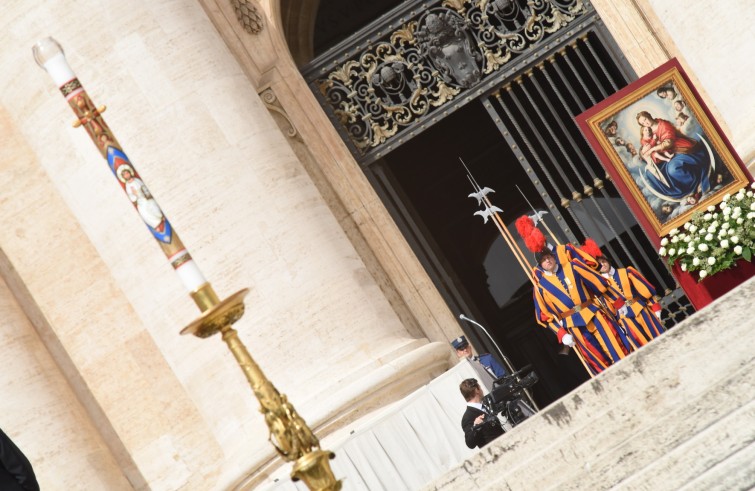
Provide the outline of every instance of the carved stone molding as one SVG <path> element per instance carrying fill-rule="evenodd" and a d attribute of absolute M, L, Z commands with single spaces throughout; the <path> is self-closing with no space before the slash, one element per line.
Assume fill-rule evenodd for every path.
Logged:
<path fill-rule="evenodd" d="M 246 32 L 253 35 L 259 34 L 263 27 L 263 19 L 254 3 L 250 0 L 231 0 L 231 4 L 233 7 L 238 20 Z"/>
<path fill-rule="evenodd" d="M 280 127 L 285 131 L 286 136 L 290 138 L 296 137 L 298 133 L 296 128 L 285 110 L 280 103 L 275 93 L 272 88 L 268 87 L 261 91 L 259 94 L 263 102 L 269 111 L 273 112 L 283 118 L 286 123 Z"/>

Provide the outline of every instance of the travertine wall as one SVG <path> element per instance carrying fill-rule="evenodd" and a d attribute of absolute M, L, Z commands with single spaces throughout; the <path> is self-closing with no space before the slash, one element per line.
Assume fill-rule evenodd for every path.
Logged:
<path fill-rule="evenodd" d="M 488 445 L 458 467 L 424 488 L 439 491 L 498 490 L 521 491 L 553 489 L 564 490 L 716 490 L 753 489 L 755 481 L 755 387 L 752 378 L 755 363 L 751 348 L 755 345 L 755 310 L 751 299 L 755 297 L 755 279 L 751 279 L 656 340 L 537 414 L 521 425 Z"/>
<path fill-rule="evenodd" d="M 683 53 L 688 66 L 696 75 L 699 82 L 711 96 L 721 116 L 726 122 L 732 141 L 746 163 L 755 164 L 755 116 L 752 111 L 753 103 L 752 81 L 755 77 L 755 64 L 751 60 L 755 47 L 755 3 L 748 0 L 728 0 L 724 1 L 708 0 L 691 4 L 682 0 L 646 0 L 652 7 L 663 29 L 670 36 L 679 52 Z"/>
<path fill-rule="evenodd" d="M 752 173 L 755 169 L 755 111 L 751 110 L 753 99 L 751 81 L 755 75 L 755 66 L 750 60 L 755 44 L 755 4 L 747 0 L 728 0 L 724 2 L 713 0 L 698 1 L 693 4 L 679 0 L 591 0 L 627 58 L 640 77 L 672 57 L 678 58 L 740 156 Z"/>
<path fill-rule="evenodd" d="M 2 428 L 32 461 L 36 475 L 43 489 L 80 489 L 84 482 L 89 489 L 127 490 L 132 489 L 112 455 L 64 378 L 44 344 L 33 328 L 4 281 L 0 280 L 0 341 L 4 363 L 0 373 Z"/>

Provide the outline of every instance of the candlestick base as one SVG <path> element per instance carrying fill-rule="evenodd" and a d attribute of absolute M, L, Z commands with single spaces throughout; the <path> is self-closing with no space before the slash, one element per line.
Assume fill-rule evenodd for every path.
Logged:
<path fill-rule="evenodd" d="M 293 481 L 302 480 L 310 490 L 323 491 L 339 491 L 342 486 L 342 482 L 335 479 L 329 464 L 328 460 L 334 458 L 335 454 L 326 450 L 317 450 L 306 454 L 295 461 L 291 475 Z"/>
<path fill-rule="evenodd" d="M 249 288 L 244 288 L 219 302 L 207 310 L 202 313 L 202 315 L 179 332 L 183 335 L 192 334 L 201 338 L 209 337 L 220 331 L 225 327 L 234 323 L 243 316 L 245 309 L 243 299 L 249 293 Z"/>
<path fill-rule="evenodd" d="M 280 455 L 288 461 L 295 461 L 291 476 L 293 480 L 302 480 L 311 491 L 340 491 L 342 483 L 336 480 L 330 467 L 328 460 L 334 457 L 333 452 L 319 449 L 319 441 L 285 396 L 279 393 L 255 362 L 231 325 L 241 318 L 244 312 L 243 299 L 250 290 L 246 287 L 220 302 L 210 283 L 206 283 L 192 293 L 192 297 L 203 312 L 201 316 L 182 330 L 180 334 L 192 334 L 201 338 L 209 337 L 218 332 L 222 332 L 222 338 L 239 364 L 260 404 L 260 411 L 264 416 L 270 432 L 270 440 Z"/>

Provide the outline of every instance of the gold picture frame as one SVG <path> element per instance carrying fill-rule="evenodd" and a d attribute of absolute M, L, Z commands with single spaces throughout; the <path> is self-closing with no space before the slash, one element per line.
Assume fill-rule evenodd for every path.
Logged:
<path fill-rule="evenodd" d="M 725 194 L 734 192 L 748 184 L 752 179 L 677 61 L 673 59 L 629 85 L 577 117 L 577 122 L 620 192 L 646 231 L 652 231 L 656 242 L 670 231 L 688 221 L 692 214 L 719 203 Z"/>

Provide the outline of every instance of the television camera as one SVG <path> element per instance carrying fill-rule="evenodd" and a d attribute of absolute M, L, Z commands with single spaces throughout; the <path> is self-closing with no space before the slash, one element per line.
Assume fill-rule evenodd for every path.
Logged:
<path fill-rule="evenodd" d="M 495 380 L 491 392 L 483 397 L 482 405 L 487 414 L 484 423 L 497 420 L 505 432 L 510 430 L 536 412 L 526 401 L 525 389 L 534 385 L 540 379 L 533 370 L 531 365 L 526 365 L 518 371 Z M 524 377 L 520 376 L 529 371 Z"/>

